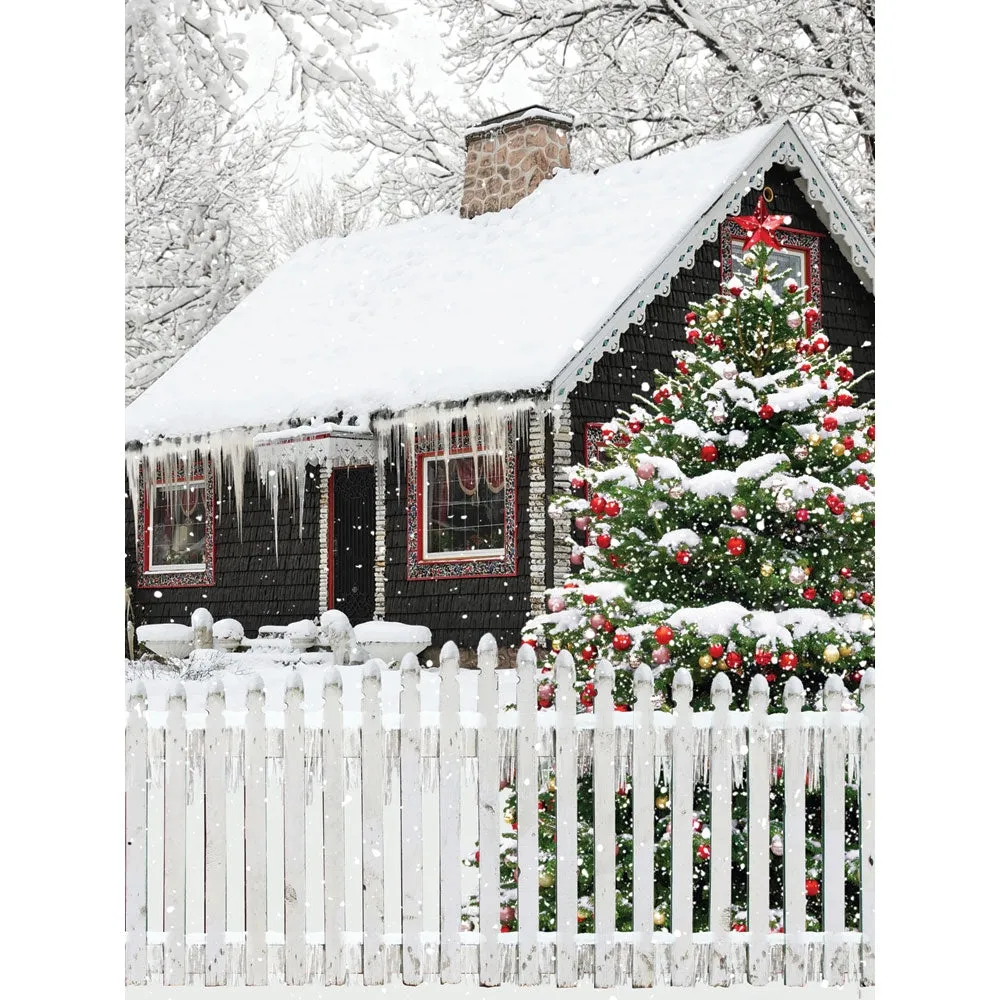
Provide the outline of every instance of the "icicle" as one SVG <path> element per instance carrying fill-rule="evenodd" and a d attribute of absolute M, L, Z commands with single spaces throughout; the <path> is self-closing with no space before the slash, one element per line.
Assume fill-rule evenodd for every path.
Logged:
<path fill-rule="evenodd" d="M 577 731 L 577 751 L 578 775 L 582 776 L 591 774 L 593 759 L 594 735 L 594 729 L 582 729 Z"/>
<path fill-rule="evenodd" d="M 149 775 L 152 788 L 159 789 L 163 787 L 163 781 L 165 758 L 165 729 L 151 726 L 148 730 L 148 741 Z"/>
<path fill-rule="evenodd" d="M 266 781 L 268 785 L 273 781 L 279 786 L 283 784 L 284 778 L 284 756 L 267 756 L 265 760 Z"/>
<path fill-rule="evenodd" d="M 467 789 L 476 789 L 478 786 L 478 760 L 475 756 L 463 757 L 462 768 L 462 775 L 463 787 Z"/>
<path fill-rule="evenodd" d="M 742 788 L 744 784 L 744 779 L 748 756 L 748 736 L 747 729 L 742 725 L 732 727 L 732 743 L 733 751 L 732 760 L 733 784 L 734 788 Z"/>
<path fill-rule="evenodd" d="M 624 728 L 619 728 L 616 732 L 615 777 L 616 788 L 620 788 L 625 785 L 632 772 L 632 731 Z"/>
<path fill-rule="evenodd" d="M 423 756 L 421 759 L 421 787 L 424 792 L 437 792 L 439 785 L 439 770 L 438 761 L 435 757 L 429 756 Z"/>
<path fill-rule="evenodd" d="M 711 729 L 706 726 L 696 726 L 693 731 L 694 739 L 694 759 L 693 768 L 694 780 L 696 784 L 705 784 L 709 783 L 711 760 Z"/>
<path fill-rule="evenodd" d="M 804 739 L 802 740 L 806 778 L 806 787 L 811 790 L 819 789 L 821 782 L 822 763 L 823 755 L 823 741 L 824 731 L 822 725 L 822 717 L 821 713 L 814 713 L 819 717 L 814 720 L 810 719 L 804 729 Z"/>
<path fill-rule="evenodd" d="M 306 804 L 308 805 L 312 803 L 317 792 L 322 789 L 324 778 L 324 773 L 322 751 L 322 740 L 323 730 L 318 728 L 305 728 L 304 748 L 306 761 Z"/>
<path fill-rule="evenodd" d="M 536 761 L 536 778 L 537 786 L 540 790 L 546 788 L 550 779 L 554 780 L 555 774 L 555 757 L 538 755 Z"/>
<path fill-rule="evenodd" d="M 516 765 L 516 745 L 517 729 L 513 726 L 502 726 L 499 730 L 499 776 L 501 781 L 513 782 Z"/>
<path fill-rule="evenodd" d="M 861 731 L 859 726 L 850 726 L 845 728 L 846 740 L 846 761 L 847 783 L 851 785 L 857 785 L 859 778 L 861 747 Z"/>
<path fill-rule="evenodd" d="M 205 729 L 190 729 L 187 734 L 187 768 L 186 801 L 188 805 L 193 804 L 195 794 L 203 794 L 204 784 L 205 742 Z"/>
<path fill-rule="evenodd" d="M 784 755 L 784 733 L 782 729 L 777 728 L 769 729 L 770 757 L 770 782 L 772 786 L 778 782 L 779 778 L 779 770 L 782 766 Z"/>

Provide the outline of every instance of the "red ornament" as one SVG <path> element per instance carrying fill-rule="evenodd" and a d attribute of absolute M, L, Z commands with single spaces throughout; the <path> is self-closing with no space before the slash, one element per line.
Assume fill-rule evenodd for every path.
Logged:
<path fill-rule="evenodd" d="M 743 659 L 740 653 L 734 650 L 726 653 L 725 660 L 727 668 L 734 669 L 742 665 Z"/>
<path fill-rule="evenodd" d="M 620 652 L 627 651 L 632 645 L 632 638 L 626 633 L 620 632 L 615 634 L 612 642 L 614 649 Z"/>
<path fill-rule="evenodd" d="M 780 654 L 779 661 L 779 665 L 782 669 L 791 670 L 795 668 L 798 664 L 797 655 L 793 652 L 787 651 Z"/>
<path fill-rule="evenodd" d="M 824 430 L 829 431 L 835 431 L 839 425 L 836 417 L 828 416 L 824 418 L 822 425 Z"/>
<path fill-rule="evenodd" d="M 596 694 L 596 685 L 592 682 L 587 682 L 583 687 L 580 694 L 580 702 L 587 707 L 593 705 Z"/>
<path fill-rule="evenodd" d="M 665 387 L 659 387 L 653 394 L 652 399 L 655 404 L 662 404 L 670 395 L 669 390 Z"/>
<path fill-rule="evenodd" d="M 871 441 L 875 441 L 875 425 L 871 425 L 867 427 L 865 433 L 867 438 Z"/>
<path fill-rule="evenodd" d="M 513 907 L 509 906 L 504 906 L 500 908 L 499 915 L 500 921 L 502 925 L 509 925 L 515 920 L 515 911 Z"/>
<path fill-rule="evenodd" d="M 767 666 L 771 664 L 773 655 L 772 650 L 768 648 L 758 648 L 756 651 L 754 656 L 755 662 L 758 666 Z"/>
<path fill-rule="evenodd" d="M 599 599 L 597 595 L 590 593 L 583 593 L 582 598 L 584 604 L 589 605 L 596 603 Z"/>
<path fill-rule="evenodd" d="M 606 623 L 605 617 L 601 613 L 596 613 L 589 618 L 589 623 L 592 629 L 599 631 L 603 628 Z"/>
<path fill-rule="evenodd" d="M 596 543 L 599 548 L 606 549 L 610 547 L 612 542 L 611 534 L 599 534 L 596 538 Z"/>
<path fill-rule="evenodd" d="M 685 314 L 685 322 L 689 324 L 695 323 L 697 318 L 695 312 L 690 311 Z"/>
<path fill-rule="evenodd" d="M 592 645 L 586 645 L 581 651 L 581 656 L 584 661 L 591 661 L 597 656 L 597 649 Z"/>
<path fill-rule="evenodd" d="M 841 576 L 845 579 L 850 578 L 852 572 L 850 568 L 845 566 L 839 571 Z"/>
<path fill-rule="evenodd" d="M 863 463 L 869 463 L 871 456 L 869 450 L 863 450 L 858 452 L 856 456 L 857 460 Z"/>
<path fill-rule="evenodd" d="M 741 923 L 733 923 L 731 930 L 735 932 L 747 932 L 748 929 L 746 924 Z"/>
<path fill-rule="evenodd" d="M 712 643 L 709 648 L 709 654 L 714 659 L 719 659 L 723 656 L 724 650 L 724 646 L 719 643 Z"/>
<path fill-rule="evenodd" d="M 819 311 L 813 306 L 807 306 L 803 313 L 805 319 L 809 322 L 814 322 L 819 319 Z"/>
<path fill-rule="evenodd" d="M 820 891 L 820 882 L 814 879 L 807 879 L 805 883 L 805 892 L 808 897 L 814 897 L 819 895 Z"/>
<path fill-rule="evenodd" d="M 616 431 L 614 427 L 605 425 L 606 426 L 602 426 L 601 431 L 602 436 L 606 441 L 610 441 L 613 437 L 615 435 Z"/>
<path fill-rule="evenodd" d="M 834 515 L 838 516 L 844 512 L 845 506 L 844 502 L 835 494 L 831 493 L 826 497 L 825 501 L 828 508 Z"/>
<path fill-rule="evenodd" d="M 593 512 L 598 514 L 603 512 L 607 503 L 604 498 L 598 494 L 596 494 L 591 498 L 590 507 Z"/>
<path fill-rule="evenodd" d="M 742 538 L 734 536 L 728 539 L 727 543 L 727 550 L 731 556 L 738 557 L 744 553 L 746 548 L 746 543 Z"/>
<path fill-rule="evenodd" d="M 838 377 L 843 381 L 850 381 L 853 377 L 853 371 L 847 367 L 842 365 L 837 368 Z"/>
<path fill-rule="evenodd" d="M 576 589 L 580 586 L 576 581 L 567 581 L 562 585 L 564 589 Z"/>
<path fill-rule="evenodd" d="M 699 330 L 692 328 L 687 332 L 686 339 L 689 344 L 695 344 L 701 335 Z"/>
<path fill-rule="evenodd" d="M 660 415 L 655 418 L 657 422 L 664 425 L 668 425 L 672 423 L 672 419 L 669 417 L 664 415 Z"/>
<path fill-rule="evenodd" d="M 817 592 L 814 587 L 807 587 L 803 589 L 802 594 L 803 598 L 809 601 L 815 600 Z"/>
<path fill-rule="evenodd" d="M 716 446 L 710 443 L 702 446 L 700 453 L 701 460 L 705 462 L 713 462 L 717 459 L 718 453 Z"/>
<path fill-rule="evenodd" d="M 537 639 L 529 637 L 522 640 L 522 645 L 528 645 L 526 646 L 536 647 Z"/>
<path fill-rule="evenodd" d="M 576 490 L 583 489 L 586 485 L 584 480 L 578 477 L 574 477 L 571 481 L 571 487 Z"/>
<path fill-rule="evenodd" d="M 679 549 L 675 555 L 675 560 L 679 565 L 684 566 L 688 565 L 690 562 L 692 557 L 690 551 L 683 549 Z"/>
<path fill-rule="evenodd" d="M 874 600 L 874 595 L 870 592 L 864 591 L 858 596 L 862 603 L 869 606 L 873 604 Z"/>
<path fill-rule="evenodd" d="M 820 337 L 815 340 L 811 346 L 811 352 L 818 353 L 823 353 L 829 348 L 829 342 L 824 337 Z M 809 314 L 809 310 L 806 310 L 805 314 L 807 321 L 811 318 Z M 813 315 L 818 317 L 818 313 L 813 310 Z"/>
<path fill-rule="evenodd" d="M 803 363 L 803 364 L 799 366 L 798 370 L 802 372 L 807 373 L 811 371 L 811 364 L 807 363 Z"/>
<path fill-rule="evenodd" d="M 781 226 L 790 224 L 791 220 L 789 216 L 770 215 L 766 202 L 762 194 L 758 199 L 756 207 L 752 215 L 734 217 L 733 221 L 747 232 L 748 238 L 743 248 L 744 253 L 760 241 L 773 249 L 780 249 L 781 245 L 771 234 Z"/>
<path fill-rule="evenodd" d="M 801 508 L 795 511 L 795 518 L 798 522 L 803 523 L 807 522 L 809 518 L 809 514 L 808 510 L 804 508 Z"/>
<path fill-rule="evenodd" d="M 668 625 L 660 625 L 654 632 L 654 640 L 660 645 L 667 645 L 674 639 L 674 631 Z"/>
<path fill-rule="evenodd" d="M 627 433 L 621 432 L 618 437 L 617 441 L 614 442 L 617 447 L 624 447 L 630 443 L 631 439 Z"/>
<path fill-rule="evenodd" d="M 855 444 L 853 437 L 849 435 L 845 435 L 842 440 L 842 443 L 846 451 L 850 451 L 854 448 Z"/>
<path fill-rule="evenodd" d="M 621 506 L 616 500 L 607 500 L 604 509 L 604 514 L 609 517 L 615 517 L 619 515 L 621 511 Z"/>
<path fill-rule="evenodd" d="M 772 418 L 775 412 L 773 407 L 769 404 L 764 404 L 758 411 L 760 418 L 764 420 L 768 420 Z"/>
<path fill-rule="evenodd" d="M 631 420 L 628 424 L 629 429 L 632 433 L 637 434 L 642 431 L 644 425 L 641 421 L 637 420 Z"/>
<path fill-rule="evenodd" d="M 604 622 L 602 627 L 605 632 L 609 632 L 613 631 L 614 627 L 613 623 L 610 619 L 606 619 Z"/>
<path fill-rule="evenodd" d="M 853 397 L 850 393 L 842 392 L 835 397 L 838 405 L 843 407 L 847 407 L 853 405 Z"/>
<path fill-rule="evenodd" d="M 830 594 L 830 600 L 835 604 L 839 605 L 843 600 L 843 594 L 839 589 L 834 589 Z"/>
<path fill-rule="evenodd" d="M 711 855 L 710 845 L 706 844 L 702 844 L 698 846 L 696 853 L 699 860 L 708 860 Z"/>
<path fill-rule="evenodd" d="M 788 293 L 793 295 L 797 292 L 798 288 L 797 284 L 794 280 L 790 279 L 785 283 L 785 288 Z"/>
<path fill-rule="evenodd" d="M 765 679 L 768 684 L 773 684 L 777 679 L 777 675 L 772 672 L 765 673 Z"/>
<path fill-rule="evenodd" d="M 677 369 L 680 373 L 684 375 L 688 375 L 689 371 L 688 367 L 683 360 L 677 363 Z M 706 336 L 706 343 L 708 342 Z"/>

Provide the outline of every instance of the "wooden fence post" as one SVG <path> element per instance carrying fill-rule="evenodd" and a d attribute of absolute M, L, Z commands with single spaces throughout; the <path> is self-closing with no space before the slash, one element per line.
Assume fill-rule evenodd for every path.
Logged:
<path fill-rule="evenodd" d="M 363 984 L 368 985 L 383 985 L 386 977 L 385 919 L 384 906 L 384 786 L 385 776 L 381 689 L 381 679 L 385 664 L 378 658 L 364 665 L 362 687 L 362 754 L 361 787 L 362 810 L 363 958 Z"/>
<path fill-rule="evenodd" d="M 205 986 L 223 986 L 227 985 L 226 906 L 227 897 L 226 884 L 226 751 L 224 718 L 225 694 L 222 680 L 217 677 L 210 684 L 207 696 L 207 712 L 205 742 L 205 926 L 206 939 L 205 958 Z"/>
<path fill-rule="evenodd" d="M 538 832 L 538 784 L 537 763 L 538 723 L 537 717 L 536 656 L 533 647 L 524 643 L 517 653 L 517 707 L 518 719 L 515 785 L 518 802 L 517 861 L 519 872 L 517 888 L 518 952 L 518 980 L 521 985 L 536 985 L 540 983 L 540 969 L 538 944 L 539 907 Z"/>
<path fill-rule="evenodd" d="M 751 680 L 749 692 L 750 717 L 748 739 L 749 887 L 749 947 L 748 978 L 752 985 L 764 985 L 770 981 L 769 918 L 770 868 L 770 740 L 767 717 L 769 690 L 764 674 L 755 674 Z"/>
<path fill-rule="evenodd" d="M 692 849 L 694 734 L 691 702 L 693 694 L 692 678 L 687 668 L 681 667 L 675 671 L 671 692 L 675 703 L 672 739 L 671 823 L 671 983 L 676 986 L 694 985 L 695 971 L 695 954 L 693 940 L 693 866 Z"/>
<path fill-rule="evenodd" d="M 632 787 L 633 801 L 633 918 L 632 987 L 651 988 L 654 984 L 654 953 L 652 937 L 654 898 L 654 853 L 655 849 L 654 806 L 654 737 L 652 703 L 653 682 L 651 668 L 646 664 L 639 664 L 633 675 L 634 704 L 633 713 Z"/>
<path fill-rule="evenodd" d="M 442 983 L 461 983 L 462 965 L 459 932 L 461 921 L 461 878 L 462 874 L 460 840 L 461 814 L 461 733 L 459 723 L 459 652 L 455 643 L 449 640 L 441 649 L 440 666 L 439 714 L 440 718 L 439 777 L 440 900 L 439 907 L 440 952 L 439 959 L 440 979 Z"/>
<path fill-rule="evenodd" d="M 616 917 L 615 857 L 616 841 L 615 818 L 615 778 L 616 748 L 613 692 L 614 669 L 608 660 L 600 660 L 595 671 L 596 688 L 593 757 L 595 884 L 595 957 L 594 988 L 608 988 L 615 984 L 615 954 L 614 937 Z"/>
<path fill-rule="evenodd" d="M 423 917 L 423 863 L 420 695 L 419 686 L 420 667 L 416 655 L 411 652 L 404 655 L 401 665 L 400 720 L 400 768 L 401 820 L 400 829 L 402 916 L 402 978 L 405 985 L 416 985 L 422 982 L 422 954 L 421 933 Z"/>
<path fill-rule="evenodd" d="M 323 827 L 324 903 L 324 952 L 326 985 L 343 985 L 346 981 L 346 968 L 344 952 L 344 939 L 346 910 L 345 871 L 347 860 L 344 811 L 345 794 L 344 771 L 344 741 L 341 672 L 333 666 L 324 672 L 323 741 Z"/>
<path fill-rule="evenodd" d="M 805 883 L 806 846 L 805 841 L 805 734 L 802 713 L 804 701 L 804 689 L 800 679 L 794 676 L 785 683 L 784 700 L 786 708 L 783 775 L 785 808 L 784 851 L 785 874 L 784 883 L 785 904 L 784 921 L 785 947 L 785 984 L 791 986 L 805 985 L 805 929 L 806 908 Z"/>
<path fill-rule="evenodd" d="M 875 936 L 876 932 L 874 916 L 875 896 L 875 769 L 874 746 L 875 704 L 875 669 L 870 667 L 865 671 L 860 688 L 860 692 L 863 709 L 861 720 L 861 755 L 859 771 L 860 786 L 859 790 L 861 830 L 860 844 L 862 957 L 861 978 L 862 984 L 873 986 L 875 982 Z"/>
<path fill-rule="evenodd" d="M 844 687 L 842 679 L 836 675 L 829 675 L 824 683 L 825 703 L 823 765 L 823 894 L 824 978 L 830 986 L 842 985 L 846 977 L 846 960 L 844 936 L 845 924 L 845 781 L 846 749 L 842 713 Z"/>
<path fill-rule="evenodd" d="M 165 740 L 164 807 L 164 890 L 163 894 L 164 916 L 164 965 L 163 982 L 165 986 L 186 986 L 186 919 L 185 900 L 187 741 L 185 714 L 186 708 L 186 693 L 182 682 L 177 680 L 169 692 Z"/>
<path fill-rule="evenodd" d="M 575 665 L 572 655 L 563 649 L 557 656 L 555 661 L 557 718 L 556 733 L 556 838 L 557 947 L 556 980 L 558 986 L 576 986 L 578 977 L 577 946 L 578 881 L 577 851 L 577 758 Z"/>
<path fill-rule="evenodd" d="M 148 903 L 147 876 L 148 727 L 146 718 L 147 698 L 144 684 L 140 679 L 132 685 L 128 699 L 128 716 L 126 733 L 126 984 L 145 985 L 148 979 L 147 943 L 147 907 Z"/>
<path fill-rule="evenodd" d="M 301 674 L 297 669 L 288 679 L 286 691 L 284 746 L 284 960 L 286 985 L 305 985 L 307 980 L 309 963 L 305 939 L 305 783 L 303 685 Z"/>
<path fill-rule="evenodd" d="M 478 645 L 478 707 L 480 719 L 477 743 L 478 765 L 479 839 L 480 862 L 479 927 L 479 981 L 482 986 L 499 985 L 501 968 L 499 946 L 499 912 L 500 908 L 499 853 L 500 844 L 498 695 L 496 674 L 497 650 L 495 639 L 489 634 L 483 636 Z"/>
<path fill-rule="evenodd" d="M 732 698 L 732 689 L 728 676 L 721 671 L 714 677 L 711 687 L 711 696 L 714 709 L 711 730 L 711 840 L 710 925 L 713 938 L 709 976 L 710 986 L 727 985 L 730 981 L 730 947 L 732 922 L 731 905 L 732 871 L 732 798 L 733 784 L 732 735 L 730 725 L 730 705 Z"/>
<path fill-rule="evenodd" d="M 245 900 L 246 939 L 245 956 L 245 981 L 248 986 L 268 984 L 268 970 L 266 936 L 267 912 L 266 797 L 266 734 L 264 710 L 264 689 L 261 677 L 255 673 L 251 678 L 246 698 L 247 708 L 244 754 L 245 783 L 244 790 L 244 821 L 246 853 Z"/>

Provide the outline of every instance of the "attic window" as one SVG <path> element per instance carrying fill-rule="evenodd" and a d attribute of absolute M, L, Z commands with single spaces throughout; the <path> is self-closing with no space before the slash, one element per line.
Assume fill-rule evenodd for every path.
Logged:
<path fill-rule="evenodd" d="M 418 441 L 408 477 L 408 520 L 407 575 L 410 580 L 514 575 L 516 571 L 516 453 L 511 428 L 506 447 L 501 451 L 472 451 L 467 434 L 455 435 L 446 454 L 439 441 Z"/>
<path fill-rule="evenodd" d="M 185 474 L 183 469 L 171 478 L 162 474 L 141 489 L 136 517 L 143 528 L 143 572 L 137 583 L 142 588 L 199 586 L 214 585 L 214 486 L 212 476 L 207 475 L 199 461 Z"/>
<path fill-rule="evenodd" d="M 822 314 L 820 234 L 800 230 L 781 228 L 774 233 L 781 246 L 781 250 L 771 250 L 771 262 L 777 266 L 779 272 L 789 271 L 782 280 L 791 276 L 805 291 L 805 298 Z M 726 219 L 720 227 L 720 258 L 721 282 L 724 286 L 734 274 L 745 279 L 748 271 L 743 262 L 743 248 L 746 241 L 746 235 L 743 229 L 731 219 Z"/>

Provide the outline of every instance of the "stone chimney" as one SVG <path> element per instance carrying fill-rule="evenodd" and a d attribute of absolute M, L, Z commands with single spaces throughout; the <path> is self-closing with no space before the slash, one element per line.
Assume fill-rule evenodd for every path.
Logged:
<path fill-rule="evenodd" d="M 553 176 L 556 168 L 569 169 L 569 134 L 573 124 L 573 117 L 535 105 L 487 120 L 465 132 L 467 155 L 463 195 L 460 211 L 461 217 L 468 218 L 509 208 L 528 195 L 546 178 Z"/>

